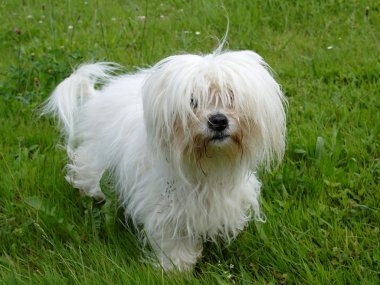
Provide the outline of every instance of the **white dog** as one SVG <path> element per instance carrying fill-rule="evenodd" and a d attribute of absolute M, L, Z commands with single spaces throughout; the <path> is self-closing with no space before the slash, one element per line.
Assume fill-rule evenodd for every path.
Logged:
<path fill-rule="evenodd" d="M 65 137 L 69 159 L 67 181 L 87 195 L 99 200 L 106 199 L 98 185 L 103 173 L 108 169 L 115 179 L 115 187 L 126 215 L 137 225 L 142 226 L 145 238 L 152 246 L 164 270 L 177 269 L 181 271 L 191 269 L 202 252 L 202 242 L 220 237 L 230 241 L 244 228 L 252 215 L 259 220 L 263 219 L 259 206 L 260 184 L 255 175 L 255 170 L 261 166 L 268 167 L 281 161 L 285 144 L 285 98 L 262 58 L 252 51 L 236 51 L 222 52 L 220 47 L 214 53 L 204 56 L 187 54 L 172 56 L 162 60 L 152 68 L 121 76 L 113 76 L 114 64 L 101 63 L 82 65 L 69 77 L 58 86 L 46 103 L 45 113 L 52 112 L 58 117 Z"/>

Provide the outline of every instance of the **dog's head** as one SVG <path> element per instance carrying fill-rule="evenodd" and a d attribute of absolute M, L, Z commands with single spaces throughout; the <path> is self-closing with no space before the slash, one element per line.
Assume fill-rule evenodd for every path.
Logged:
<path fill-rule="evenodd" d="M 143 88 L 143 99 L 144 113 L 148 136 L 151 146 L 171 164 L 181 168 L 184 162 L 198 165 L 203 172 L 207 172 L 217 165 L 221 168 L 238 163 L 243 164 L 252 169 L 261 164 L 268 166 L 274 161 L 279 162 L 283 155 L 285 143 L 285 115 L 284 106 L 285 100 L 279 86 L 271 75 L 266 64 L 258 54 L 250 51 L 216 53 L 205 56 L 191 55 L 180 55 L 167 58 L 163 60 L 150 70 Z"/>

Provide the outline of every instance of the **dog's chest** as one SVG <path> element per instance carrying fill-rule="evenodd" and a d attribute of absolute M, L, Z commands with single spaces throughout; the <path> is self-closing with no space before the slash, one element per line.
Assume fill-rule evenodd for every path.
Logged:
<path fill-rule="evenodd" d="M 173 180 L 167 180 L 165 184 L 164 190 L 161 195 L 162 203 L 161 213 L 166 213 L 168 220 L 172 220 L 177 226 L 181 226 L 186 231 L 196 232 L 203 236 L 214 236 L 228 232 L 230 233 L 242 228 L 247 220 L 249 205 L 243 199 L 242 195 L 235 193 L 237 189 L 227 189 L 219 187 L 212 188 L 208 185 L 198 185 L 192 188 L 180 185 Z"/>

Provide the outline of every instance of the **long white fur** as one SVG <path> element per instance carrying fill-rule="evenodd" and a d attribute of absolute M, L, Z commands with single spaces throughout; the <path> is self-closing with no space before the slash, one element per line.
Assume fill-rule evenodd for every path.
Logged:
<path fill-rule="evenodd" d="M 279 86 L 273 78 L 267 65 L 259 55 L 251 51 L 221 52 L 219 48 L 212 54 L 203 56 L 186 54 L 168 57 L 149 69 L 140 71 L 135 74 L 112 76 L 115 65 L 104 63 L 82 65 L 58 86 L 46 103 L 45 113 L 52 112 L 59 118 L 66 141 L 69 159 L 67 179 L 74 187 L 97 199 L 105 199 L 98 182 L 107 168 L 111 171 L 115 180 L 115 187 L 126 215 L 143 228 L 159 259 L 160 263 L 165 270 L 173 269 L 184 270 L 192 268 L 201 254 L 203 241 L 223 237 L 229 242 L 244 228 L 253 213 L 256 220 L 264 219 L 259 206 L 260 184 L 255 175 L 255 171 L 259 166 L 269 167 L 272 163 L 281 161 L 285 145 L 285 99 Z M 236 140 L 213 141 L 207 124 L 209 116 L 216 113 L 224 113 L 229 120 L 228 134 L 236 135 Z M 101 89 L 94 88 L 97 83 L 105 84 Z"/>

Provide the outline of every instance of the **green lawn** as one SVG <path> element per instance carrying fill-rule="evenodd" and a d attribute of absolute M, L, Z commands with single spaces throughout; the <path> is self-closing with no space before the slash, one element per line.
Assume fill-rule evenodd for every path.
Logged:
<path fill-rule="evenodd" d="M 380 270 L 380 1 L 277 1 L 219 1 L 96 0 L 29 1 L 1 0 L 0 7 L 0 271 L 0 284 L 265 284 L 379 284 Z M 222 38 L 227 26 L 227 14 L 229 19 L 228 50 L 251 49 L 261 54 L 272 67 L 289 101 L 287 147 L 283 163 L 276 171 L 260 174 L 263 184 L 263 205 L 268 221 L 262 225 L 253 223 L 231 244 L 208 245 L 194 273 L 168 275 L 144 262 L 141 247 L 133 230 L 124 222 L 107 181 L 102 182 L 109 201 L 101 209 L 93 205 L 91 199 L 83 198 L 64 179 L 65 152 L 59 147 L 59 134 L 52 120 L 39 117 L 38 111 L 43 101 L 53 89 L 78 64 L 91 61 L 115 61 L 125 66 L 125 71 L 133 71 L 138 66 L 148 66 L 169 55 L 182 52 L 209 53 L 217 46 L 217 38 Z"/>

